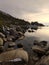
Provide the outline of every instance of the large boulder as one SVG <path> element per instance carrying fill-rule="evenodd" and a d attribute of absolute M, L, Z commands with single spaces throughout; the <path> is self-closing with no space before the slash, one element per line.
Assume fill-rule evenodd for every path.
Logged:
<path fill-rule="evenodd" d="M 16 59 L 17 58 L 19 58 L 25 61 L 26 62 L 28 62 L 29 57 L 28 59 L 28 54 L 25 50 L 21 49 L 15 49 L 17 50 L 7 51 L 9 52 L 4 52 L 0 54 L 0 62 L 4 62 Z"/>

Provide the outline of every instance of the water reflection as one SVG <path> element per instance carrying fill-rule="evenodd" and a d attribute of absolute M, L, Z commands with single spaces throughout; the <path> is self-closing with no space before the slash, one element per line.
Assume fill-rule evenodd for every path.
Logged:
<path fill-rule="evenodd" d="M 17 40 L 16 43 L 18 44 L 19 43 L 23 43 L 25 50 L 26 48 L 28 52 L 30 50 L 31 52 L 31 49 L 30 49 L 33 45 L 34 40 L 43 41 L 44 40 L 48 42 L 49 42 L 49 27 L 42 27 L 37 30 L 33 30 L 36 32 L 28 32 L 28 29 L 25 34 L 25 38 L 22 40 Z"/>
<path fill-rule="evenodd" d="M 30 33 L 27 31 L 25 34 L 25 36 L 29 37 L 33 37 L 33 36 L 37 38 L 39 38 L 39 40 L 44 40 L 49 41 L 49 27 L 42 27 L 37 30 L 34 31 L 36 32 Z"/>

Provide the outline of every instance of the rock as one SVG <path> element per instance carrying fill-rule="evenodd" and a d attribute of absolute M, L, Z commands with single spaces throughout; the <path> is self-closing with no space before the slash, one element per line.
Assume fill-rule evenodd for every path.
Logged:
<path fill-rule="evenodd" d="M 4 50 L 4 47 L 2 46 L 0 46 L 0 52 L 1 54 Z"/>
<path fill-rule="evenodd" d="M 43 47 L 47 46 L 47 41 L 41 41 L 40 43 L 42 47 L 43 45 Z"/>
<path fill-rule="evenodd" d="M 32 50 L 39 53 L 45 52 L 45 50 L 44 50 L 39 46 L 34 46 L 33 45 Z"/>
<path fill-rule="evenodd" d="M 12 40 L 10 41 L 15 41 L 15 36 L 11 35 L 9 35 L 8 37 L 7 35 L 7 40 L 9 41 Z"/>
<path fill-rule="evenodd" d="M 31 30 L 28 30 L 28 32 L 31 32 Z"/>
<path fill-rule="evenodd" d="M 3 38 L 3 41 L 6 42 L 8 40 L 5 38 Z"/>
<path fill-rule="evenodd" d="M 18 34 L 22 36 L 25 35 L 23 33 L 19 31 Z"/>
<path fill-rule="evenodd" d="M 35 62 L 39 60 L 38 56 L 34 55 L 32 58 L 33 61 Z"/>
<path fill-rule="evenodd" d="M 45 56 L 45 50 L 41 47 L 36 45 L 32 47 L 33 52 L 37 54 L 40 59 L 44 54 Z"/>
<path fill-rule="evenodd" d="M 49 55 L 48 56 L 44 56 L 34 65 L 49 65 Z"/>
<path fill-rule="evenodd" d="M 6 49 L 6 51 L 11 51 L 15 49 L 13 48 L 10 48 Z"/>
<path fill-rule="evenodd" d="M 0 46 L 3 46 L 3 40 L 4 39 L 0 38 Z"/>
<path fill-rule="evenodd" d="M 10 32 L 10 35 L 14 35 L 18 34 L 17 31 L 12 28 L 11 28 L 9 32 Z"/>
<path fill-rule="evenodd" d="M 13 60 L 17 58 L 20 58 L 26 62 L 28 62 L 28 58 L 29 60 L 28 55 L 28 54 L 25 50 L 21 49 L 15 49 L 17 50 L 7 51 L 9 52 L 4 52 L 0 54 L 0 62 L 5 62 L 11 60 Z"/>
<path fill-rule="evenodd" d="M 46 55 L 49 55 L 49 51 L 48 52 L 47 50 Z"/>
<path fill-rule="evenodd" d="M 9 42 L 8 46 L 9 44 L 9 47 L 14 47 L 16 45 L 15 42 Z"/>
<path fill-rule="evenodd" d="M 1 38 L 5 38 L 5 35 L 4 34 L 0 32 L 0 36 Z"/>
<path fill-rule="evenodd" d="M 20 40 L 24 39 L 25 36 L 20 36 L 22 37 L 18 38 Z"/>
<path fill-rule="evenodd" d="M 34 30 L 31 31 L 34 32 Z"/>
<path fill-rule="evenodd" d="M 33 45 L 37 45 L 40 46 L 40 45 L 39 41 L 35 40 L 34 41 Z"/>
<path fill-rule="evenodd" d="M 35 25 L 30 28 L 36 30 L 39 29 L 37 28 L 39 27 Z"/>
<path fill-rule="evenodd" d="M 7 36 L 7 41 L 12 41 L 12 38 L 9 36 Z"/>
<path fill-rule="evenodd" d="M 28 32 L 35 32 L 32 30 L 28 30 Z"/>
<path fill-rule="evenodd" d="M 16 45 L 15 42 L 9 41 L 7 41 L 4 45 L 4 51 L 6 51 L 13 50 L 15 45 Z"/>
<path fill-rule="evenodd" d="M 37 46 L 33 46 L 32 49 L 34 51 L 38 53 L 44 53 L 46 51 L 44 49 L 39 46 L 35 45 Z"/>
<path fill-rule="evenodd" d="M 22 43 L 18 43 L 20 44 L 17 44 L 17 48 L 23 48 L 23 44 Z"/>

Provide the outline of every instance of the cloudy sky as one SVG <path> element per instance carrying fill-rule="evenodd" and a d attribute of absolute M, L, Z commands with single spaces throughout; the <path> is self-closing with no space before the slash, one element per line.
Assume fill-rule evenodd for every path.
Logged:
<path fill-rule="evenodd" d="M 49 23 L 49 0 L 0 0 L 0 10 L 4 11 L 4 12 L 8 13 L 13 16 L 19 18 L 24 19 L 31 22 L 32 21 L 38 21 L 43 23 L 47 23 L 45 22 Z"/>

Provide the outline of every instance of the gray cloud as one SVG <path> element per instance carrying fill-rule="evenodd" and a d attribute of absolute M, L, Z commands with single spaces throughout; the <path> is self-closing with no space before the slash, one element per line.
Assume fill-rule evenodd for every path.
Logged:
<path fill-rule="evenodd" d="M 49 0 L 0 0 L 0 10 L 2 10 L 16 17 L 22 17 L 24 11 L 25 14 L 25 12 L 32 13 L 38 13 L 42 12 L 43 7 L 44 8 L 48 8 L 49 9 L 48 5 L 49 7 Z"/>

